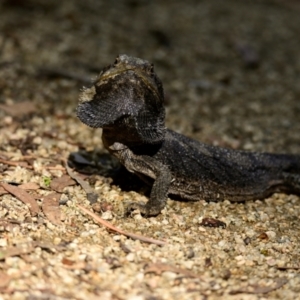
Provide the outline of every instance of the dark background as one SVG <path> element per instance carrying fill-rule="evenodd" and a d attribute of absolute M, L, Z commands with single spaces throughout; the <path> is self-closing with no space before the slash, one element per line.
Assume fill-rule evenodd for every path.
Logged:
<path fill-rule="evenodd" d="M 58 113 L 66 115 L 71 122 L 77 122 L 74 117 L 79 88 L 98 73 L 101 68 L 113 62 L 116 55 L 122 53 L 147 59 L 155 64 L 156 71 L 164 83 L 169 127 L 206 142 L 230 147 L 264 151 L 299 152 L 300 77 L 300 20 L 299 16 L 300 6 L 298 1 L 210 1 L 146 1 L 141 0 L 115 1 L 68 1 L 9 0 L 1 2 L 0 35 L 0 103 L 28 100 L 36 102 L 39 108 L 37 114 L 50 117 Z"/>

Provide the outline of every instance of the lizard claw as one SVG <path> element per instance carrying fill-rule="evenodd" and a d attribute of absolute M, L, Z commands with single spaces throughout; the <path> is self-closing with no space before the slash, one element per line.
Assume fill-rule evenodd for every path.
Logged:
<path fill-rule="evenodd" d="M 159 214 L 161 210 L 162 209 L 157 209 L 149 206 L 143 202 L 130 202 L 126 205 L 125 216 L 127 217 L 131 215 L 132 211 L 138 209 L 142 215 L 147 216 L 145 217 L 155 216 Z"/>
<path fill-rule="evenodd" d="M 130 202 L 126 204 L 125 215 L 127 217 L 131 215 L 131 214 L 134 210 L 138 210 L 144 215 L 148 215 L 148 211 L 146 209 L 146 204 L 142 202 Z"/>

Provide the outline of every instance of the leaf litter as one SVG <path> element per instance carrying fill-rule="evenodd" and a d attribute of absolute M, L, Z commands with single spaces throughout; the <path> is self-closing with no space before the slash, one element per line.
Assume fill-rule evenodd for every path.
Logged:
<path fill-rule="evenodd" d="M 59 204 L 59 200 L 61 196 L 61 194 L 54 192 L 53 192 L 44 197 L 42 203 L 42 209 L 46 217 L 52 224 L 57 225 L 61 225 L 61 214 Z"/>
<path fill-rule="evenodd" d="M 56 178 L 53 179 L 50 184 L 50 188 L 59 193 L 62 193 L 65 187 L 74 185 L 77 183 L 67 175 L 63 175 L 63 176 Z"/>

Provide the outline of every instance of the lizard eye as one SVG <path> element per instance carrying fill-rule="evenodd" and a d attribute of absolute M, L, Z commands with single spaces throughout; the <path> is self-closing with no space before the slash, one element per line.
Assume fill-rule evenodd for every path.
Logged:
<path fill-rule="evenodd" d="M 120 58 L 118 57 L 117 56 L 114 62 L 114 65 L 116 65 L 120 62 Z"/>
<path fill-rule="evenodd" d="M 154 73 L 154 64 L 151 64 L 150 67 L 150 74 L 153 75 Z"/>

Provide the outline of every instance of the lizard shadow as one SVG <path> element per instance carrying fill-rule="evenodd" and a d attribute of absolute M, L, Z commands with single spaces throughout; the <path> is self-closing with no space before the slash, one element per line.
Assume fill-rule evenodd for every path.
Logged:
<path fill-rule="evenodd" d="M 79 151 L 70 153 L 68 160 L 68 165 L 73 168 L 78 172 L 82 174 L 86 175 L 91 178 L 97 176 L 101 176 L 107 178 L 109 183 L 115 185 L 119 187 L 124 191 L 134 191 L 145 195 L 146 196 L 150 196 L 150 186 L 143 181 L 136 175 L 128 171 L 124 166 L 119 163 L 119 161 L 104 150 L 98 150 L 96 149 L 92 151 L 80 150 Z"/>

